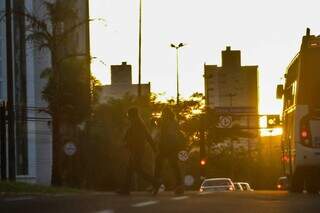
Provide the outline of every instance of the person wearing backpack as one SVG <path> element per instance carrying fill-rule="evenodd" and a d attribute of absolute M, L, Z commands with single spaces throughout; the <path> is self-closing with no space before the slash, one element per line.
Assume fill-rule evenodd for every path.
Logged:
<path fill-rule="evenodd" d="M 176 185 L 174 193 L 177 194 L 184 194 L 184 187 L 183 187 L 181 171 L 179 166 L 178 157 L 178 152 L 180 151 L 183 144 L 183 139 L 181 131 L 179 130 L 179 126 L 174 114 L 170 108 L 164 108 L 162 112 L 160 123 L 160 131 L 159 152 L 156 158 L 155 169 L 155 177 L 160 182 L 160 175 L 165 160 L 168 160 L 169 165 L 171 166 L 174 172 L 175 179 L 176 181 Z M 159 187 L 155 187 L 153 193 L 155 195 L 158 193 Z"/>

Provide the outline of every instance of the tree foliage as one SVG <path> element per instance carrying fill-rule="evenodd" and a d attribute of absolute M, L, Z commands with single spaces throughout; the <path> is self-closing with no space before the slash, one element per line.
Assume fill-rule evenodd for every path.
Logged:
<path fill-rule="evenodd" d="M 41 77 L 47 79 L 47 83 L 42 93 L 42 98 L 48 102 L 48 108 L 50 115 L 54 111 L 57 106 L 62 109 L 60 111 L 63 120 L 67 121 L 74 124 L 78 124 L 82 122 L 87 119 L 90 113 L 90 108 L 85 97 L 89 95 L 88 92 L 88 83 L 87 81 L 89 73 L 87 65 L 85 60 L 77 58 L 73 59 L 68 59 L 61 63 L 60 67 L 61 75 L 59 79 L 53 77 L 53 73 L 52 69 L 47 69 L 43 72 Z M 96 84 L 100 83 L 91 75 L 91 94 L 92 98 L 96 96 Z"/>

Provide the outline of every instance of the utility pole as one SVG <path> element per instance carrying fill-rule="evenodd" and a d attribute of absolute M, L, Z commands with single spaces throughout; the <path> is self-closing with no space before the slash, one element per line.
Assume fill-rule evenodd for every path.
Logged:
<path fill-rule="evenodd" d="M 15 151 L 16 153 L 15 146 L 15 132 L 14 115 L 14 111 L 13 104 L 14 106 L 13 91 L 13 61 L 12 56 L 13 58 L 12 37 L 12 25 L 11 0 L 6 0 L 6 35 L 7 57 L 7 100 L 8 122 L 8 147 L 9 169 L 9 180 L 11 181 L 15 181 L 16 179 L 16 166 Z"/>
<path fill-rule="evenodd" d="M 206 164 L 207 158 L 206 160 L 205 143 L 205 115 L 201 115 L 200 120 L 200 142 L 199 146 L 200 150 L 200 181 L 202 181 L 206 176 Z"/>
<path fill-rule="evenodd" d="M 231 161 L 232 159 L 231 166 L 231 178 L 234 178 L 234 158 L 235 160 L 234 155 L 234 143 L 235 141 L 233 137 L 231 139 L 230 137 L 231 147 Z M 229 97 L 230 104 L 230 108 L 234 107 L 233 106 L 233 97 L 237 96 L 236 95 L 235 93 L 230 93 L 225 96 Z"/>
<path fill-rule="evenodd" d="M 140 0 L 139 3 L 139 51 L 138 68 L 138 96 L 140 99 L 141 95 L 141 54 L 142 32 L 142 0 Z"/>
<path fill-rule="evenodd" d="M 269 162 L 271 166 L 272 164 L 272 160 L 273 162 L 272 155 L 272 137 L 273 129 L 269 129 L 269 140 L 268 144 L 269 156 L 270 161 Z"/>
<path fill-rule="evenodd" d="M 1 160 L 0 158 L 1 164 L 0 162 L 1 170 L 1 179 L 2 181 L 7 180 L 7 158 L 6 135 L 6 115 L 5 102 L 1 102 L 0 105 L 0 152 Z"/>
<path fill-rule="evenodd" d="M 249 163 L 247 169 L 248 178 L 251 179 L 251 173 L 252 165 L 252 161 L 253 157 L 252 159 L 251 144 L 251 139 L 248 135 L 247 138 L 247 143 L 248 155 Z M 250 118 L 251 118 L 248 114 L 247 117 L 247 123 L 248 133 L 252 132 L 249 130 L 250 126 Z"/>

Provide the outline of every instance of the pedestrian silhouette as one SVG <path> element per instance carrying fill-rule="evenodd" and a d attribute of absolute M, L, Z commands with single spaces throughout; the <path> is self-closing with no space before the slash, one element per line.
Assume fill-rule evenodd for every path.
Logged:
<path fill-rule="evenodd" d="M 155 176 L 160 182 L 161 177 L 160 177 L 163 166 L 165 160 L 167 160 L 171 167 L 173 168 L 176 181 L 175 194 L 182 194 L 184 191 L 182 181 L 181 173 L 178 161 L 178 153 L 181 147 L 183 141 L 181 133 L 179 129 L 179 126 L 174 114 L 170 108 L 164 108 L 162 112 L 160 123 L 160 134 L 159 149 L 159 153 L 156 159 L 155 172 Z M 153 193 L 154 195 L 158 193 L 159 187 L 154 189 Z"/>
<path fill-rule="evenodd" d="M 147 142 L 150 144 L 154 151 L 156 150 L 155 145 L 149 133 L 142 120 L 136 107 L 131 107 L 128 111 L 127 115 L 130 122 L 130 126 L 127 130 L 124 139 L 126 143 L 126 147 L 129 152 L 129 161 L 127 169 L 125 178 L 125 182 L 121 189 L 117 193 L 124 195 L 130 195 L 131 182 L 133 174 L 136 173 L 146 180 L 152 184 L 154 188 L 158 188 L 159 184 L 157 180 L 151 175 L 144 171 L 143 166 L 143 158 Z"/>

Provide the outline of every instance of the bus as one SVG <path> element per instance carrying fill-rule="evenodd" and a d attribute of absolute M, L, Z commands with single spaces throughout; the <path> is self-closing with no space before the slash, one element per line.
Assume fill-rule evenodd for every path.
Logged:
<path fill-rule="evenodd" d="M 293 192 L 301 192 L 305 190 L 309 193 L 318 193 L 320 188 L 320 36 L 310 35 L 310 29 L 308 28 L 305 36 L 303 36 L 301 47 L 299 52 L 293 59 L 287 68 L 284 77 L 284 85 L 277 85 L 277 98 L 283 100 L 282 125 L 283 130 L 282 141 L 282 154 L 283 170 L 289 181 L 289 190 Z"/>

